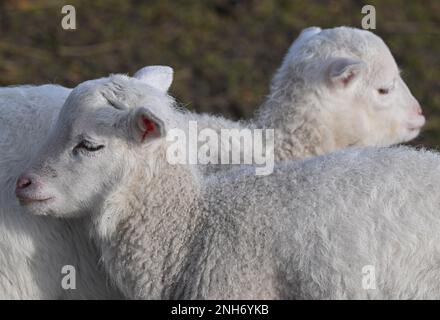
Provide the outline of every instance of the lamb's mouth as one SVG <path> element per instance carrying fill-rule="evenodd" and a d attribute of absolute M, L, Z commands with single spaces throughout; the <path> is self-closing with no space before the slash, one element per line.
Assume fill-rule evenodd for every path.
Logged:
<path fill-rule="evenodd" d="M 40 204 L 42 204 L 50 202 L 50 200 L 53 200 L 53 197 L 43 198 L 35 198 L 23 197 L 19 197 L 18 199 L 21 205 Z"/>

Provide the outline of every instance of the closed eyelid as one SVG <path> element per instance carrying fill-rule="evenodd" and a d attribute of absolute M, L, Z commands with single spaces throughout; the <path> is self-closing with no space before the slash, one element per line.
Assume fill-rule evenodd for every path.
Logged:
<path fill-rule="evenodd" d="M 80 142 L 85 140 L 91 143 L 96 144 L 94 143 L 98 144 L 98 142 L 94 139 L 88 135 L 86 134 L 80 134 L 79 136 L 78 134 L 77 141 Z"/>

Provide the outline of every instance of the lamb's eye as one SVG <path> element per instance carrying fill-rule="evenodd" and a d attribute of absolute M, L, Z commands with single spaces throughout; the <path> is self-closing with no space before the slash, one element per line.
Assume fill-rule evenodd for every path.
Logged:
<path fill-rule="evenodd" d="M 382 95 L 385 95 L 389 93 L 391 91 L 387 88 L 380 88 L 379 90 L 378 88 L 378 93 Z"/>
<path fill-rule="evenodd" d="M 88 152 L 95 152 L 100 150 L 104 148 L 104 145 L 96 145 L 86 140 L 83 140 L 75 146 L 73 150 L 74 152 L 75 153 L 80 150 L 84 150 Z"/>

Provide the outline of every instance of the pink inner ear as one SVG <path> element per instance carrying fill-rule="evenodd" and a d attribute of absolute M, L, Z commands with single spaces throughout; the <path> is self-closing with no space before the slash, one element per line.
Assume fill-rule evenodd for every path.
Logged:
<path fill-rule="evenodd" d="M 156 126 L 154 122 L 150 119 L 145 117 L 143 119 L 143 123 L 145 127 L 145 132 L 144 132 L 142 137 L 142 141 L 144 141 L 146 137 L 149 133 L 153 132 L 156 130 Z"/>
<path fill-rule="evenodd" d="M 343 78 L 343 82 L 344 86 L 347 86 L 351 81 L 354 77 L 356 75 L 352 72 L 350 72 L 348 76 L 347 74 L 347 76 Z"/>

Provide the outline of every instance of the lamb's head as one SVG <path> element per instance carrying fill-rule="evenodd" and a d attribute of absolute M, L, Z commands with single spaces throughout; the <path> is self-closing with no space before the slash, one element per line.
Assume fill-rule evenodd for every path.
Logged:
<path fill-rule="evenodd" d="M 166 94 L 172 80 L 172 68 L 156 66 L 144 68 L 132 78 L 121 75 L 85 82 L 76 87 L 68 97 L 46 142 L 32 161 L 30 167 L 17 181 L 16 194 L 21 204 L 34 214 L 68 217 L 78 216 L 91 212 L 104 203 L 107 194 L 126 177 L 139 166 L 151 166 L 151 171 L 155 169 L 157 150 L 163 147 L 167 113 L 172 111 L 173 99 Z"/>
<path fill-rule="evenodd" d="M 375 146 L 384 146 L 409 141 L 417 136 L 425 122 L 420 106 L 400 76 L 399 69 L 389 49 L 381 38 L 368 31 L 346 27 L 329 29 L 309 28 L 304 30 L 292 45 L 272 83 L 271 90 L 271 98 L 287 101 L 292 98 L 292 108 L 297 108 L 293 112 L 305 119 L 315 119 L 317 123 L 326 127 L 328 133 L 334 135 L 336 140 L 341 140 L 339 147 L 346 145 Z M 294 92 L 305 97 L 292 97 Z"/>

